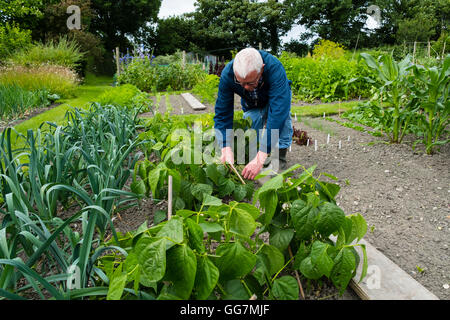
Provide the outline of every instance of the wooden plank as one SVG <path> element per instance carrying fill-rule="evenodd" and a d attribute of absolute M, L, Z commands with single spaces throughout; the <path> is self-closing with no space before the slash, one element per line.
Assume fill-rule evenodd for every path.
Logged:
<path fill-rule="evenodd" d="M 193 110 L 202 110 L 206 109 L 206 106 L 204 105 L 193 96 L 189 93 L 182 93 L 181 95 L 188 104 Z"/>
<path fill-rule="evenodd" d="M 362 282 L 358 284 L 361 274 L 363 257 L 362 250 L 359 246 L 354 248 L 358 251 L 361 258 L 360 264 L 357 270 L 357 274 L 351 281 L 350 286 L 361 299 L 366 300 L 439 300 L 439 298 L 432 293 L 378 250 L 363 239 L 359 243 L 365 244 L 366 248 L 368 263 L 368 273 Z M 333 237 L 329 237 L 334 241 Z"/>

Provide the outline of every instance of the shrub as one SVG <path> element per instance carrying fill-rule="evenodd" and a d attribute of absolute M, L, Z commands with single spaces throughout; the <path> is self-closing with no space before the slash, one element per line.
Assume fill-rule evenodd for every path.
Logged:
<path fill-rule="evenodd" d="M 166 66 L 160 66 L 152 64 L 151 60 L 146 57 L 142 58 L 137 58 L 135 57 L 125 66 L 123 71 L 117 78 L 118 84 L 132 84 L 141 90 L 147 92 L 156 90 L 161 91 L 167 90 L 170 88 L 173 90 L 190 90 L 207 75 L 202 69 L 201 65 L 187 64 L 183 67 L 181 63 L 173 63 Z"/>
<path fill-rule="evenodd" d="M 119 107 L 125 107 L 131 109 L 138 108 L 142 108 L 141 111 L 147 111 L 151 105 L 151 101 L 149 95 L 139 90 L 136 86 L 129 84 L 125 84 L 120 86 L 111 88 L 107 90 L 98 97 L 98 102 L 103 105 L 113 105 Z"/>
<path fill-rule="evenodd" d="M 40 43 L 37 44 L 28 49 L 21 50 L 11 58 L 14 64 L 25 66 L 39 66 L 45 64 L 61 66 L 73 69 L 77 68 L 84 56 L 81 52 L 78 44 L 74 40 L 69 40 L 65 37 L 61 37 L 58 42 L 52 40 L 44 44 Z"/>
<path fill-rule="evenodd" d="M 59 66 L 45 65 L 37 67 L 25 67 L 16 65 L 1 69 L 0 72 L 0 84 L 9 85 L 15 84 L 28 91 L 36 91 L 46 89 L 49 93 L 58 95 L 62 98 L 66 98 L 73 97 L 79 80 L 74 72 L 68 68 Z"/>
<path fill-rule="evenodd" d="M 0 25 L 0 61 L 4 60 L 18 49 L 28 48 L 31 44 L 31 30 L 23 30 L 16 26 L 6 23 L 4 26 Z"/>
<path fill-rule="evenodd" d="M 204 80 L 199 82 L 193 87 L 192 92 L 199 95 L 201 98 L 202 102 L 206 101 L 212 104 L 214 104 L 216 99 L 217 99 L 218 88 L 220 79 L 217 75 L 211 74 L 212 75 L 207 75 Z"/>
<path fill-rule="evenodd" d="M 313 57 L 316 58 L 327 57 L 331 58 L 338 59 L 344 56 L 345 52 L 345 50 L 343 46 L 338 43 L 329 40 L 321 39 L 318 43 L 314 48 L 313 53 Z"/>

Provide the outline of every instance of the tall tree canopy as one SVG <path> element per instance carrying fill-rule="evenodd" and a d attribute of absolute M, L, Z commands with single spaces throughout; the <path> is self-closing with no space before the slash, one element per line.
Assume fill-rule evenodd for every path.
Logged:
<path fill-rule="evenodd" d="M 367 9 L 372 1 L 360 0 L 286 0 L 297 15 L 297 23 L 305 26 L 310 31 L 303 35 L 302 40 L 308 40 L 315 36 L 325 39 L 332 40 L 340 43 L 348 47 L 353 47 L 358 40 L 358 36 L 363 29 L 367 21 Z"/>
<path fill-rule="evenodd" d="M 106 49 L 110 50 L 117 46 L 124 48 L 129 46 L 129 42 L 128 37 L 132 37 L 138 34 L 140 29 L 148 23 L 156 22 L 161 4 L 161 0 L 91 0 L 91 7 L 94 13 L 94 16 L 91 22 L 91 31 L 99 34 L 105 42 Z"/>
<path fill-rule="evenodd" d="M 278 51 L 280 43 L 280 36 L 286 34 L 290 29 L 293 21 L 287 3 L 274 0 L 269 0 L 266 2 L 260 2 L 248 0 L 197 0 L 195 4 L 196 9 L 192 16 L 197 24 L 196 37 L 200 41 L 199 46 L 209 50 L 224 48 L 236 48 L 248 46 L 248 45 L 257 47 L 261 42 L 264 48 L 269 48 L 275 53 Z"/>

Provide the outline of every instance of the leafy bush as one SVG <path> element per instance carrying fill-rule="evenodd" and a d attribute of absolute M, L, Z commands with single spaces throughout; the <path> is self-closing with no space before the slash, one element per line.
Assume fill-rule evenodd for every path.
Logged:
<path fill-rule="evenodd" d="M 31 30 L 23 30 L 16 26 L 7 23 L 4 25 L 0 25 L 0 62 L 9 56 L 17 50 L 29 47 L 31 44 Z"/>
<path fill-rule="evenodd" d="M 48 93 L 45 89 L 33 92 L 25 90 L 20 87 L 16 85 L 0 85 L 0 119 L 5 120 L 9 120 L 18 117 L 22 115 L 27 111 L 31 109 L 40 107 L 44 107 L 50 104 L 48 97 Z"/>
<path fill-rule="evenodd" d="M 202 102 L 206 101 L 212 104 L 214 104 L 217 98 L 218 90 L 219 83 L 220 79 L 217 75 L 212 74 L 206 76 L 205 79 L 199 82 L 193 87 L 192 92 L 200 96 Z"/>
<path fill-rule="evenodd" d="M 303 58 L 299 58 L 295 55 L 283 52 L 279 60 L 284 64 L 288 78 L 293 82 L 292 89 L 293 93 L 303 100 L 312 101 L 316 99 L 320 99 L 325 102 L 334 101 L 342 99 L 349 99 L 361 97 L 364 98 L 370 96 L 370 85 L 359 77 L 373 77 L 373 74 L 365 64 L 358 59 L 349 60 L 344 57 L 337 58 L 330 58 L 325 55 L 318 59 L 307 57 Z"/>
<path fill-rule="evenodd" d="M 148 94 L 141 91 L 135 86 L 130 84 L 125 84 L 120 86 L 111 88 L 102 93 L 98 98 L 98 102 L 103 105 L 112 105 L 122 107 L 132 108 L 137 107 L 145 107 L 143 111 L 148 111 L 148 107 L 150 106 L 151 102 L 150 98 Z"/>
<path fill-rule="evenodd" d="M 53 94 L 57 94 L 62 98 L 66 98 L 73 97 L 79 80 L 74 72 L 68 68 L 59 66 L 44 65 L 37 67 L 31 67 L 13 66 L 1 69 L 0 72 L 0 84 L 7 85 L 11 85 L 15 84 L 28 91 L 35 91 L 44 89 Z"/>
<path fill-rule="evenodd" d="M 344 56 L 345 52 L 345 50 L 343 46 L 338 43 L 329 40 L 321 39 L 315 47 L 314 46 L 313 53 L 313 57 L 316 58 L 327 57 L 331 58 L 338 59 Z"/>
<path fill-rule="evenodd" d="M 161 55 L 157 56 L 153 59 L 152 63 L 156 65 L 167 65 L 175 63 L 180 63 L 182 60 L 182 52 L 178 50 L 172 55 Z"/>
<path fill-rule="evenodd" d="M 186 64 L 184 68 L 182 67 L 181 63 L 173 63 L 166 66 L 161 66 L 155 65 L 147 58 L 135 58 L 126 65 L 117 80 L 119 84 L 132 84 L 139 88 L 140 90 L 149 92 L 152 91 L 162 91 L 170 89 L 177 90 L 189 90 L 205 77 L 206 73 L 202 69 L 200 65 Z"/>
<path fill-rule="evenodd" d="M 24 66 L 39 66 L 45 64 L 61 66 L 74 69 L 79 65 L 84 55 L 80 50 L 79 44 L 72 40 L 68 40 L 65 36 L 56 41 L 52 40 L 44 44 L 43 43 L 39 43 L 29 48 L 22 50 L 13 56 L 11 59 L 13 63 Z"/>

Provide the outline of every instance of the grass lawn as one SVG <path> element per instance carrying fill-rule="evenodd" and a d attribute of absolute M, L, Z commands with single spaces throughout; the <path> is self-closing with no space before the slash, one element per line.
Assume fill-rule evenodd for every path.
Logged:
<path fill-rule="evenodd" d="M 38 115 L 15 126 L 14 128 L 18 133 L 26 135 L 28 129 L 36 130 L 42 123 L 47 121 L 62 125 L 66 112 L 73 107 L 88 109 L 90 102 L 94 101 L 102 92 L 109 88 L 113 82 L 112 77 L 100 76 L 96 76 L 92 74 L 87 74 L 84 83 L 77 88 L 76 97 L 69 99 L 63 99 L 57 102 L 62 103 L 62 104 L 52 109 Z M 12 142 L 14 143 L 16 135 L 13 131 L 12 134 Z M 19 147 L 16 142 L 16 147 Z"/>

